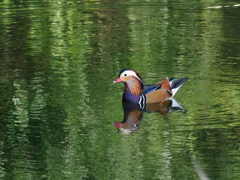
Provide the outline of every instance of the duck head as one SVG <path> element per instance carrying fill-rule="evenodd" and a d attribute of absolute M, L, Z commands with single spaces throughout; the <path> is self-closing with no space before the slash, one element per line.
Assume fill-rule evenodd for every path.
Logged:
<path fill-rule="evenodd" d="M 122 70 L 121 70 L 118 77 L 113 83 L 122 82 L 129 84 L 134 83 L 136 83 L 138 80 L 142 85 L 143 83 L 142 78 L 140 76 L 137 72 L 131 69 L 124 69 Z"/>

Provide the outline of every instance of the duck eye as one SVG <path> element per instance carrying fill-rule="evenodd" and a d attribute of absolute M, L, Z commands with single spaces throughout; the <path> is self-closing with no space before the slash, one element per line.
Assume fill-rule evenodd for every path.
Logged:
<path fill-rule="evenodd" d="M 125 78 L 127 75 L 128 74 L 124 74 Z"/>

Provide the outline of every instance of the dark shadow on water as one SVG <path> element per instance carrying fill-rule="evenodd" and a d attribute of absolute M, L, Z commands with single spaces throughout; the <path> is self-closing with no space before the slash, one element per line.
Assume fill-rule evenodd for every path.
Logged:
<path fill-rule="evenodd" d="M 175 110 L 181 111 L 186 114 L 186 110 L 178 104 L 178 102 L 173 98 L 171 98 L 161 103 L 157 103 L 145 104 L 147 105 L 143 108 L 141 108 L 139 104 L 124 102 L 122 103 L 123 107 L 124 114 L 123 121 L 121 122 L 114 122 L 115 128 L 118 128 L 121 134 L 130 134 L 134 131 L 139 128 L 139 125 L 142 120 L 144 112 L 145 113 L 159 113 L 164 116 L 165 116 L 174 111 Z"/>

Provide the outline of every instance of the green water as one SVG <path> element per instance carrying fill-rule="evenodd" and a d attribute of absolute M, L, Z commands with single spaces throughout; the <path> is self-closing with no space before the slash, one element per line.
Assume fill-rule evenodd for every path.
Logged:
<path fill-rule="evenodd" d="M 28 1 L 5 1 L 0 2 L 1 17 L 0 22 L 0 164 L 0 179 L 22 180 L 31 179 L 74 179 L 121 180 L 142 179 L 201 180 L 214 179 L 218 180 L 239 179 L 240 175 L 240 123 L 239 119 L 240 69 L 240 8 L 237 1 L 226 2 L 222 0 L 210 2 L 202 1 L 118 1 L 44 1 L 40 2 Z M 180 89 L 175 98 L 186 111 L 174 110 L 165 116 L 158 113 L 141 112 L 137 111 L 135 115 L 142 118 L 137 128 L 128 135 L 123 134 L 115 127 L 114 122 L 121 122 L 125 119 L 121 100 L 123 85 L 111 83 L 117 78 L 120 69 L 131 68 L 138 71 L 146 84 L 160 82 L 165 76 L 179 78 L 188 76 L 189 80 Z"/>

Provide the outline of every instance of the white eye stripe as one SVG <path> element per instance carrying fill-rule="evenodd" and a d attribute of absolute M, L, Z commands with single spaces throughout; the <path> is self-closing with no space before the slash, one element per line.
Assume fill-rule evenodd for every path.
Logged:
<path fill-rule="evenodd" d="M 134 71 L 126 70 L 128 71 L 125 71 L 122 73 L 124 77 L 125 75 L 125 77 L 130 75 L 136 77 L 142 84 L 143 82 L 142 81 L 137 75 Z"/>

